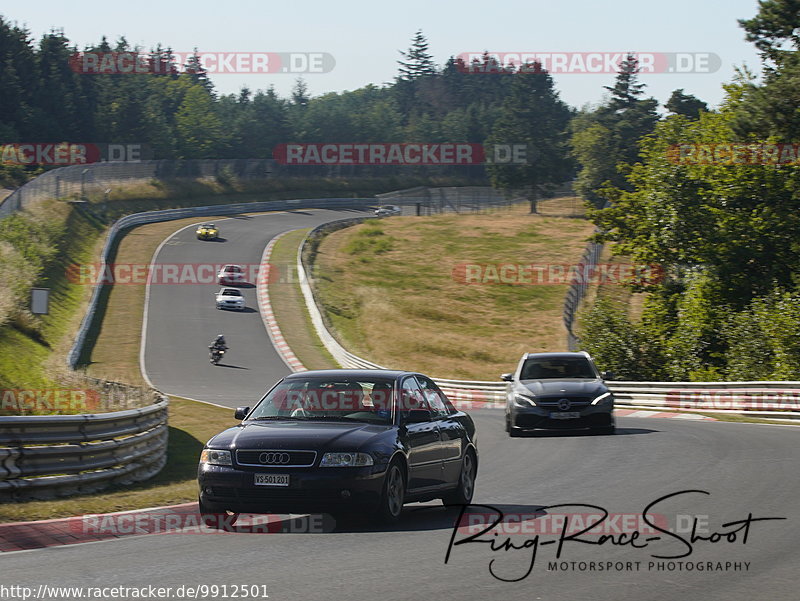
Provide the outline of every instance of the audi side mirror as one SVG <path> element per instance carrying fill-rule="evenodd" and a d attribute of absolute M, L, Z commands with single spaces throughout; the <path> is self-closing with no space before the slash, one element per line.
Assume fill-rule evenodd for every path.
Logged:
<path fill-rule="evenodd" d="M 604 380 L 612 380 L 614 379 L 614 375 L 613 371 L 605 371 L 601 372 L 601 378 Z"/>
<path fill-rule="evenodd" d="M 250 411 L 250 407 L 237 407 L 234 415 L 235 419 L 239 420 L 243 420 Z"/>
<path fill-rule="evenodd" d="M 512 382 L 513 380 L 513 374 L 511 373 L 505 373 L 500 375 L 501 380 L 508 382 Z"/>

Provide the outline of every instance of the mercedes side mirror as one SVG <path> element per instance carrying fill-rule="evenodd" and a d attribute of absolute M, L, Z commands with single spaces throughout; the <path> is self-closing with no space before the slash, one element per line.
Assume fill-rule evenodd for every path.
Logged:
<path fill-rule="evenodd" d="M 511 373 L 506 373 L 500 375 L 501 380 L 508 382 L 512 382 L 513 380 L 513 374 Z"/>

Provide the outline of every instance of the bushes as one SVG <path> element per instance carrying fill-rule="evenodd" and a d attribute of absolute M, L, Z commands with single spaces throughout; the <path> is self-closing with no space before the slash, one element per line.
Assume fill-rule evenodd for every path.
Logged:
<path fill-rule="evenodd" d="M 728 345 L 726 375 L 730 380 L 800 380 L 800 293 L 777 289 L 768 295 L 754 299 L 746 309 L 731 316 L 723 329 L 723 336 Z"/>
<path fill-rule="evenodd" d="M 790 292 L 777 288 L 767 295 L 755 298 L 739 312 L 722 302 L 718 284 L 709 276 L 699 276 L 694 278 L 685 290 L 673 289 L 669 294 L 663 290 L 649 297 L 640 323 L 632 323 L 627 315 L 625 306 L 601 297 L 592 308 L 583 312 L 580 335 L 583 348 L 591 353 L 601 369 L 613 371 L 617 378 L 635 380 L 707 381 L 732 380 L 800 380 L 800 291 Z"/>
<path fill-rule="evenodd" d="M 663 375 L 662 371 L 663 359 L 659 348 L 655 341 L 649 339 L 642 328 L 632 323 L 626 313 L 625 306 L 601 297 L 592 308 L 582 315 L 580 321 L 582 325 L 579 334 L 583 349 L 590 353 L 600 369 L 613 371 L 616 379 L 629 380 L 659 380 Z"/>

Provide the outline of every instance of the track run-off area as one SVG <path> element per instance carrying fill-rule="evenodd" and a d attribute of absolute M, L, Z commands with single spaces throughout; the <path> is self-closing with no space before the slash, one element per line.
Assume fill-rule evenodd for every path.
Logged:
<path fill-rule="evenodd" d="M 399 600 L 420 599 L 464 601 L 486 599 L 632 601 L 733 601 L 737 600 L 796 601 L 800 545 L 800 496 L 798 427 L 637 417 L 619 417 L 616 436 L 563 435 L 509 438 L 504 430 L 502 410 L 475 410 L 480 454 L 473 513 L 484 518 L 477 528 L 453 530 L 460 510 L 433 503 L 407 505 L 400 524 L 384 528 L 356 520 L 314 527 L 245 533 L 181 532 L 141 536 L 2 554 L 0 568 L 20 586 L 131 587 L 172 587 L 172 597 L 181 586 L 216 585 L 218 595 L 203 598 L 231 598 L 234 585 L 256 586 L 273 601 Z M 244 288 L 248 312 L 217 311 L 213 298 L 220 285 L 214 284 L 165 284 L 149 286 L 142 365 L 153 385 L 165 393 L 230 406 L 251 405 L 289 369 L 272 346 L 257 308 L 255 286 Z M 180 229 L 162 243 L 153 261 L 166 264 L 258 264 L 267 243 L 281 232 L 362 214 L 356 211 L 300 210 L 217 220 L 224 242 L 197 241 L 193 227 Z M 224 334 L 231 349 L 220 366 L 209 365 L 207 347 L 218 332 Z M 609 513 L 599 531 L 576 534 L 581 524 L 597 523 L 604 511 Z M 510 521 L 491 530 L 488 523 L 501 513 Z M 520 516 L 537 519 L 519 526 Z M 647 507 L 651 521 L 640 518 Z M 300 523 L 284 515 L 285 524 Z"/>

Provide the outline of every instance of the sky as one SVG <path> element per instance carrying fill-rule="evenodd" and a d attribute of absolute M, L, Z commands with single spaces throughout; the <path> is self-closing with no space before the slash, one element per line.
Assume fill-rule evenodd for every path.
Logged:
<path fill-rule="evenodd" d="M 399 50 L 407 50 L 415 32 L 422 29 L 435 62 L 441 66 L 450 56 L 479 52 L 502 53 L 557 54 L 565 72 L 552 74 L 562 99 L 574 107 L 602 102 L 605 85 L 613 85 L 614 72 L 590 73 L 582 65 L 614 64 L 614 55 L 630 51 L 651 54 L 655 72 L 640 75 L 648 93 L 663 104 L 678 87 L 714 106 L 723 100 L 722 84 L 733 79 L 736 67 L 746 66 L 758 74 L 761 65 L 753 44 L 746 42 L 736 19 L 752 18 L 758 10 L 758 0 L 602 0 L 519 0 L 443 2 L 432 0 L 406 0 L 394 3 L 357 0 L 279 2 L 251 0 L 230 1 L 182 0 L 115 2 L 42 0 L 0 4 L 0 16 L 28 28 L 36 39 L 53 28 L 61 30 L 80 49 L 106 36 L 112 43 L 121 36 L 148 50 L 160 43 L 179 52 L 190 52 L 196 47 L 214 59 L 221 53 L 240 53 L 240 61 L 262 53 L 295 53 L 296 73 L 215 73 L 210 76 L 218 93 L 236 93 L 244 85 L 253 90 L 274 86 L 279 95 L 288 97 L 297 77 L 302 76 L 313 96 L 391 82 L 397 74 Z M 324 72 L 302 72 L 304 59 L 312 66 L 322 64 Z M 275 68 L 277 57 L 271 56 L 267 63 Z"/>

